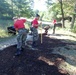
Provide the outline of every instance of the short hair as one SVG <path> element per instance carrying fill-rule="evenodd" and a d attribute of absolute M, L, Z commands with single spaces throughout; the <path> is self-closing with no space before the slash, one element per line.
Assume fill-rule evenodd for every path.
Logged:
<path fill-rule="evenodd" d="M 38 14 L 36 14 L 36 17 L 40 17 L 40 15 Z"/>

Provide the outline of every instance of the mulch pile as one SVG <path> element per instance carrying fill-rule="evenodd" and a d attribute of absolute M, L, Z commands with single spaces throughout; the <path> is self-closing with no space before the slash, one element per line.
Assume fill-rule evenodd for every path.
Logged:
<path fill-rule="evenodd" d="M 46 37 L 44 34 L 43 37 L 43 42 L 41 45 L 40 41 L 40 37 L 38 41 L 38 47 L 37 45 L 38 50 L 32 50 L 27 47 L 25 49 L 20 56 L 14 56 L 16 49 L 16 45 L 11 46 L 6 48 L 2 51 L 0 51 L 0 75 L 68 75 L 68 74 L 63 72 L 58 69 L 58 65 L 59 65 L 61 61 L 65 61 L 66 59 L 65 57 L 58 54 L 56 54 L 52 53 L 53 49 L 54 48 L 60 46 L 64 46 L 67 44 L 65 43 L 64 43 L 57 39 Z"/>

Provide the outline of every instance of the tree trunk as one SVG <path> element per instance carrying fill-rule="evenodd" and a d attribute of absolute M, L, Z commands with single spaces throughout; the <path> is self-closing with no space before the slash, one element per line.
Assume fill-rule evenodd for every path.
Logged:
<path fill-rule="evenodd" d="M 62 0 L 59 0 L 61 7 L 62 19 L 62 27 L 65 28 L 64 17 L 63 6 Z"/>
<path fill-rule="evenodd" d="M 73 14 L 71 26 L 71 30 L 74 26 L 75 20 L 75 14 L 74 14 Z M 74 12 L 75 13 L 76 13 L 76 5 L 75 3 Z"/>
<path fill-rule="evenodd" d="M 74 26 L 75 20 L 75 15 L 73 14 L 71 26 L 71 30 Z"/>

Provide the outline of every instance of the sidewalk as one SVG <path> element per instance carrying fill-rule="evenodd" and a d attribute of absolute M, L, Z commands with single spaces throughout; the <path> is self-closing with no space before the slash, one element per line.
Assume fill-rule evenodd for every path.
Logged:
<path fill-rule="evenodd" d="M 52 29 L 51 31 L 49 30 L 48 34 L 49 34 L 51 35 L 48 37 L 53 38 L 57 39 L 55 38 L 60 39 L 67 39 L 65 38 L 70 39 L 71 39 L 76 41 L 75 36 L 76 38 L 76 34 L 72 33 L 69 32 L 67 35 L 67 32 L 64 31 L 64 32 L 61 31 L 61 32 L 57 30 L 56 33 L 60 34 L 60 35 L 60 36 L 55 35 L 57 34 L 52 34 Z M 0 50 L 2 50 L 7 47 L 13 45 L 17 44 L 16 36 L 14 37 L 13 37 L 5 41 L 1 42 L 0 43 Z M 38 33 L 44 33 L 44 32 L 43 28 L 42 30 L 38 30 Z M 59 33 L 63 33 L 63 36 L 62 34 L 61 34 Z M 46 36 L 48 36 L 47 34 Z"/>
<path fill-rule="evenodd" d="M 17 40 L 16 37 L 17 36 L 13 37 L 5 41 L 1 42 L 0 43 L 0 50 L 2 50 L 7 47 L 17 44 Z M 32 48 L 32 46 L 26 44 L 26 46 L 30 47 L 28 48 L 34 50 L 39 50 L 36 48 Z"/>
<path fill-rule="evenodd" d="M 0 43 L 0 50 L 2 50 L 7 47 L 13 45 L 15 45 L 17 43 L 16 38 L 17 37 L 13 37 L 9 39 Z"/>

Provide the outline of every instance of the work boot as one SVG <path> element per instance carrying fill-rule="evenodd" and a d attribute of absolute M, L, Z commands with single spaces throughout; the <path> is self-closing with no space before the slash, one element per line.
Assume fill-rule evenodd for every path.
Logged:
<path fill-rule="evenodd" d="M 37 47 L 37 41 L 33 41 L 32 47 Z"/>
<path fill-rule="evenodd" d="M 21 50 L 17 49 L 17 53 L 16 51 L 15 56 L 19 56 L 21 54 Z"/>
<path fill-rule="evenodd" d="M 24 48 L 22 46 L 21 51 L 24 51 Z"/>

